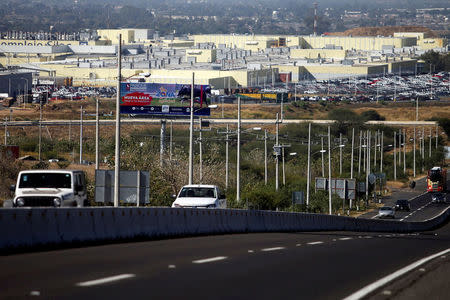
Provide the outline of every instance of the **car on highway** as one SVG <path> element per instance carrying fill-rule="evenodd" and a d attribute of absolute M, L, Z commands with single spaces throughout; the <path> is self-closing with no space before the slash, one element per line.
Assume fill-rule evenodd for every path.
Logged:
<path fill-rule="evenodd" d="M 392 207 L 386 206 L 380 208 L 378 214 L 378 218 L 390 218 L 394 219 L 395 217 L 395 211 Z"/>
<path fill-rule="evenodd" d="M 227 201 L 225 196 L 220 190 L 218 186 L 214 185 L 209 185 L 200 184 L 196 185 L 187 185 L 182 187 L 175 200 L 172 205 L 173 208 L 227 208 Z"/>
<path fill-rule="evenodd" d="M 446 202 L 446 198 L 444 194 L 442 193 L 434 193 L 431 195 L 432 201 L 432 203 L 444 203 Z"/>
<path fill-rule="evenodd" d="M 401 200 L 397 200 L 394 207 L 396 211 L 410 211 L 410 204 L 408 200 L 404 199 L 399 199 Z"/>

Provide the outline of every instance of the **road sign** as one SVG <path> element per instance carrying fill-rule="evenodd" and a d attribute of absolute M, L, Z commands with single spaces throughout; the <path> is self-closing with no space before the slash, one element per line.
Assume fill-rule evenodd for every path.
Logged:
<path fill-rule="evenodd" d="M 296 191 L 292 192 L 292 201 L 293 205 L 297 204 L 304 205 L 305 203 L 304 196 L 304 192 L 302 191 Z"/>

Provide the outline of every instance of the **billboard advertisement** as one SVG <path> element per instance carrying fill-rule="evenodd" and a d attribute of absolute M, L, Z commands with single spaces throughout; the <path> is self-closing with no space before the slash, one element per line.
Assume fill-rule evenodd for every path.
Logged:
<path fill-rule="evenodd" d="M 187 116 L 191 115 L 190 114 L 191 85 L 177 84 L 143 83 L 138 83 L 124 82 L 120 84 L 120 111 L 124 114 L 164 115 Z M 194 115 L 199 116 L 210 116 L 210 111 L 208 106 L 211 90 L 209 85 L 194 85 Z"/>

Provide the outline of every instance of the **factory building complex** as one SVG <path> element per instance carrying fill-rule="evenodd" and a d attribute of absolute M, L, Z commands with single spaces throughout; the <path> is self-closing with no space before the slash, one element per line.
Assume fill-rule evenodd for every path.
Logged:
<path fill-rule="evenodd" d="M 50 40 L 0 39 L 0 63 L 4 69 L 33 73 L 33 84 L 45 80 L 70 77 L 73 85 L 104 86 L 115 86 L 117 82 L 117 55 L 120 33 L 123 53 L 122 73 L 123 79 L 163 83 L 190 83 L 194 71 L 196 84 L 207 84 L 216 89 L 243 87 L 265 86 L 282 81 L 296 82 L 307 79 L 324 80 L 369 77 L 392 73 L 401 74 L 413 74 L 421 71 L 421 64 L 416 57 L 431 49 L 441 52 L 448 51 L 447 40 L 442 38 L 429 38 L 422 33 L 400 32 L 388 37 L 324 36 L 248 35 L 229 34 L 195 35 L 184 37 L 151 35 L 148 29 L 97 29 L 97 38 L 93 40 Z"/>

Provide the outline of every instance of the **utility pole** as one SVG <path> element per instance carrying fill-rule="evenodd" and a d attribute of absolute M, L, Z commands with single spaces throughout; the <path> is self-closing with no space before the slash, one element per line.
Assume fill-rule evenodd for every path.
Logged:
<path fill-rule="evenodd" d="M 383 171 L 383 164 L 384 148 L 384 131 L 382 131 L 381 133 L 381 137 L 380 154 L 380 173 L 384 172 Z"/>
<path fill-rule="evenodd" d="M 331 216 L 332 212 L 332 182 L 331 173 L 332 175 L 331 168 L 331 137 L 330 126 L 328 126 L 328 165 L 329 185 L 328 183 L 329 191 L 329 213 Z"/>
<path fill-rule="evenodd" d="M 342 175 L 342 154 L 343 150 L 341 149 L 343 148 L 342 141 L 342 133 L 340 133 L 339 144 L 340 155 L 339 168 L 340 175 Z"/>
<path fill-rule="evenodd" d="M 5 117 L 5 125 L 4 140 L 4 144 L 6 147 L 7 143 L 7 123 L 8 119 L 9 118 Z"/>
<path fill-rule="evenodd" d="M 267 129 L 265 129 L 264 141 L 265 153 L 264 151 L 265 161 L 265 185 L 267 185 L 268 177 L 268 170 L 267 153 Z"/>
<path fill-rule="evenodd" d="M 79 163 L 82 164 L 83 148 L 83 106 L 81 106 L 80 111 L 80 143 L 79 152 L 80 150 L 79 159 Z"/>
<path fill-rule="evenodd" d="M 414 125 L 414 129 L 413 144 L 413 176 L 415 179 L 416 175 L 416 128 Z"/>
<path fill-rule="evenodd" d="M 393 160 L 394 164 L 393 162 L 394 172 L 394 180 L 397 180 L 396 171 L 397 162 L 396 161 L 396 133 L 394 130 L 394 149 L 393 154 L 394 158 Z"/>
<path fill-rule="evenodd" d="M 202 120 L 200 117 L 199 122 L 199 183 L 202 184 L 203 175 L 203 171 L 202 150 Z"/>
<path fill-rule="evenodd" d="M 432 130 L 430 127 L 429 142 L 429 158 L 431 158 L 431 152 L 432 150 L 431 151 L 432 146 L 431 148 L 432 140 Z"/>
<path fill-rule="evenodd" d="M 114 207 L 119 207 L 120 185 L 120 96 L 121 74 L 121 62 L 122 40 L 122 36 L 123 35 L 119 34 L 118 58 L 118 77 L 116 99 L 116 113 L 115 136 L 115 167 L 114 190 Z"/>
<path fill-rule="evenodd" d="M 365 161 L 366 166 L 367 164 L 366 171 L 366 202 L 368 205 L 369 199 L 369 173 L 370 175 L 369 166 L 370 160 L 369 155 L 369 151 L 367 154 L 367 158 Z M 370 140 L 369 133 L 368 129 L 366 135 L 367 139 L 366 148 L 370 148 L 369 147 Z"/>
<path fill-rule="evenodd" d="M 237 138 L 237 163 L 236 170 L 237 174 L 236 183 L 236 202 L 239 203 L 240 201 L 240 144 L 241 124 L 241 100 L 239 96 L 238 98 L 238 119 Z"/>
<path fill-rule="evenodd" d="M 165 142 L 166 128 L 166 120 L 161 120 L 160 137 L 160 167 L 163 167 L 164 163 Z"/>
<path fill-rule="evenodd" d="M 363 159 L 364 163 L 363 164 L 363 169 L 365 173 L 367 169 L 367 158 L 366 160 L 367 156 L 367 133 L 363 133 L 364 135 L 363 139 L 364 139 L 363 155 Z"/>
<path fill-rule="evenodd" d="M 169 149 L 169 159 L 172 160 L 173 150 L 173 120 L 171 120 L 170 123 L 170 132 Z"/>
<path fill-rule="evenodd" d="M 424 172 L 424 165 L 425 151 L 424 149 L 425 145 L 425 130 L 423 125 L 422 130 L 422 172 Z"/>
<path fill-rule="evenodd" d="M 406 129 L 404 129 L 403 132 L 403 142 L 404 146 L 403 153 L 403 173 L 406 174 L 406 148 L 407 144 L 406 133 Z"/>
<path fill-rule="evenodd" d="M 401 156 L 402 158 L 401 154 L 402 150 L 401 152 L 402 148 L 401 149 L 402 145 L 402 131 L 403 130 L 399 129 L 399 134 L 398 132 L 399 140 L 399 156 L 398 163 L 400 167 L 401 165 Z"/>
<path fill-rule="evenodd" d="M 99 168 L 99 99 L 97 98 L 95 98 L 96 102 L 96 120 L 95 143 L 96 154 L 95 155 L 95 169 L 98 170 Z"/>
<path fill-rule="evenodd" d="M 322 177 L 325 177 L 324 160 L 324 147 L 323 136 L 321 136 L 321 154 L 322 170 Z"/>
<path fill-rule="evenodd" d="M 362 146 L 362 133 L 360 129 L 359 138 L 359 153 L 358 157 L 359 155 L 358 162 L 358 175 L 360 175 L 361 169 L 361 162 Z"/>
<path fill-rule="evenodd" d="M 356 129 L 352 128 L 352 142 L 351 159 L 351 169 L 350 176 L 351 174 L 351 179 L 353 179 L 353 172 L 354 156 L 354 144 L 355 130 Z"/>
<path fill-rule="evenodd" d="M 275 186 L 277 192 L 279 188 L 279 156 L 277 151 L 276 153 L 276 161 L 275 170 L 276 175 Z M 276 115 L 276 147 L 279 147 L 279 125 L 278 112 Z"/>
<path fill-rule="evenodd" d="M 375 131 L 375 135 L 373 137 L 374 144 L 373 145 L 373 168 L 376 169 L 377 163 L 377 155 L 378 139 L 378 131 Z"/>
<path fill-rule="evenodd" d="M 284 145 L 282 148 L 282 172 L 283 186 L 287 185 L 286 184 L 285 179 L 285 154 Z"/>
<path fill-rule="evenodd" d="M 307 189 L 306 194 L 307 192 L 306 203 L 307 207 L 309 206 L 310 194 L 310 188 L 311 172 L 310 167 L 311 169 L 311 123 L 309 123 L 308 130 L 308 156 L 307 175 Z"/>
<path fill-rule="evenodd" d="M 226 136 L 226 171 L 226 180 L 225 185 L 226 189 L 228 188 L 229 180 L 229 126 L 227 123 Z"/>
<path fill-rule="evenodd" d="M 39 106 L 40 111 L 39 126 L 39 149 L 38 158 L 40 162 L 41 160 L 41 156 L 42 138 L 42 104 L 40 101 Z"/>
<path fill-rule="evenodd" d="M 435 147 L 437 151 L 438 145 L 438 124 L 436 124 L 436 138 Z"/>
<path fill-rule="evenodd" d="M 194 127 L 193 129 L 194 117 L 194 78 L 195 74 L 193 71 L 192 76 L 191 92 L 190 113 L 190 126 L 189 147 L 189 174 L 188 179 L 189 185 L 193 185 L 193 135 Z"/>

